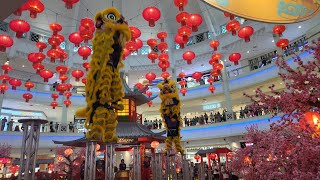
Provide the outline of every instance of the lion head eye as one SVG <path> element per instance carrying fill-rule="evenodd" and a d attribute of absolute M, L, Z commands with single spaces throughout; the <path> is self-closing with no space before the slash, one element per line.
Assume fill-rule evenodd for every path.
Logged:
<path fill-rule="evenodd" d="M 110 13 L 106 15 L 106 18 L 112 20 L 112 21 L 116 21 L 116 16 L 112 13 Z"/>

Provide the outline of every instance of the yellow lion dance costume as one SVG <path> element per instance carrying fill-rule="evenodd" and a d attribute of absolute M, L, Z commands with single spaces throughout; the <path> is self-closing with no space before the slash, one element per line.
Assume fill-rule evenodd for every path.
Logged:
<path fill-rule="evenodd" d="M 123 66 L 122 59 L 123 50 L 125 43 L 131 39 L 131 34 L 127 23 L 124 18 L 116 8 L 108 8 L 98 13 L 95 15 L 96 29 L 95 36 L 92 42 L 93 46 L 93 51 L 92 60 L 90 63 L 90 70 L 87 76 L 87 82 L 85 88 L 87 107 L 76 112 L 77 117 L 86 117 L 85 128 L 89 130 L 86 134 L 87 139 L 97 140 L 101 140 L 104 142 L 116 142 L 118 138 L 116 135 L 117 117 L 116 110 L 123 110 L 123 104 L 118 104 L 124 96 L 122 88 L 122 81 L 120 77 L 120 70 Z"/>
<path fill-rule="evenodd" d="M 180 106 L 181 106 L 179 97 L 178 90 L 176 87 L 175 82 L 171 80 L 165 80 L 165 81 L 158 84 L 158 88 L 160 89 L 160 94 L 159 96 L 162 102 L 161 101 L 161 106 L 160 110 L 162 118 L 164 122 L 165 127 L 167 131 L 166 146 L 166 150 L 168 151 L 172 149 L 172 145 L 174 141 L 174 143 L 177 151 L 183 154 L 183 152 L 180 141 L 181 137 L 180 136 L 180 128 L 182 125 L 182 120 L 180 114 Z"/>

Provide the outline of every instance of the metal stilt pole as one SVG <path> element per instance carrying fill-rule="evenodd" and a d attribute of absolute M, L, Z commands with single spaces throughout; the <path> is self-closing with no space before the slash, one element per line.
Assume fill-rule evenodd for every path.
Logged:
<path fill-rule="evenodd" d="M 40 128 L 41 124 L 45 124 L 49 121 L 45 120 L 37 119 L 20 119 L 22 120 L 18 120 L 18 122 L 22 123 L 23 131 L 23 135 L 21 152 L 20 161 L 19 180 L 23 179 L 26 180 L 34 180 L 35 178 L 35 167 L 36 163 L 37 153 L 39 142 Z M 23 178 L 22 174 L 24 174 Z"/>
<path fill-rule="evenodd" d="M 97 141 L 87 141 L 86 144 L 85 166 L 84 175 L 84 179 L 89 180 L 95 180 L 96 170 L 96 149 Z"/>
<path fill-rule="evenodd" d="M 170 158 L 171 160 L 171 175 L 173 180 L 176 180 L 177 178 L 176 167 L 175 156 L 173 153 Z"/>
<path fill-rule="evenodd" d="M 114 149 L 113 144 L 106 144 L 106 151 L 105 158 L 106 156 L 105 167 L 105 180 L 113 180 L 114 178 L 114 169 L 113 165 L 114 166 L 113 162 L 114 154 Z"/>
<path fill-rule="evenodd" d="M 171 164 L 170 160 L 170 156 L 169 158 L 170 152 L 171 151 L 167 151 L 167 154 L 165 158 L 166 158 L 166 165 L 165 176 L 166 180 L 169 180 L 170 178 L 170 162 Z"/>
<path fill-rule="evenodd" d="M 156 168 L 155 173 L 156 173 L 155 176 L 155 180 L 159 180 L 163 179 L 162 172 L 162 154 L 160 153 L 156 153 L 156 163 L 155 170 Z"/>

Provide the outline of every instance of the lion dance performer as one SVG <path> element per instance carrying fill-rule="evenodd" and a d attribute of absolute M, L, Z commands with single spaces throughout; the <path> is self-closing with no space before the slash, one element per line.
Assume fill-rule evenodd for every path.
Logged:
<path fill-rule="evenodd" d="M 180 142 L 180 128 L 182 124 L 182 120 L 180 114 L 180 106 L 181 106 L 179 97 L 178 90 L 176 87 L 175 82 L 172 80 L 164 80 L 164 82 L 159 83 L 158 86 L 160 90 L 160 94 L 159 96 L 162 102 L 161 101 L 161 106 L 160 110 L 162 118 L 164 122 L 165 127 L 167 131 L 166 146 L 166 150 L 168 151 L 172 149 L 173 141 L 174 143 L 177 151 L 183 154 L 183 151 Z"/>
<path fill-rule="evenodd" d="M 120 70 L 123 66 L 122 59 L 123 49 L 126 42 L 130 40 L 131 36 L 129 28 L 127 23 L 117 9 L 113 8 L 109 8 L 97 13 L 95 17 L 96 29 L 95 36 L 92 42 L 93 46 L 93 51 L 92 60 L 90 63 L 90 70 L 87 76 L 87 82 L 85 88 L 87 107 L 76 112 L 77 117 L 86 117 L 85 128 L 89 130 L 86 134 L 88 139 L 97 140 L 101 140 L 104 142 L 116 142 L 117 138 L 116 134 L 117 118 L 116 110 L 123 110 L 123 105 L 118 103 L 122 100 L 124 95 L 122 89 L 122 82 L 120 76 Z"/>

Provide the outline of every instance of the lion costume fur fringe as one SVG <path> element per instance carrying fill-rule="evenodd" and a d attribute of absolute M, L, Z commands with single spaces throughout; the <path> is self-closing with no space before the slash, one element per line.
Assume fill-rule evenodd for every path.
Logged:
<path fill-rule="evenodd" d="M 87 139 L 97 140 L 101 140 L 104 142 L 116 142 L 118 138 L 116 137 L 117 115 L 114 109 L 120 109 L 124 107 L 120 104 L 118 104 L 124 96 L 122 88 L 122 81 L 120 77 L 120 70 L 123 66 L 122 60 L 123 48 L 126 42 L 130 40 L 131 34 L 127 24 L 118 24 L 104 16 L 112 13 L 118 19 L 122 16 L 116 8 L 108 8 L 100 12 L 98 12 L 95 17 L 96 22 L 99 18 L 103 19 L 104 25 L 103 29 L 97 29 L 94 38 L 92 42 L 93 46 L 93 51 L 92 60 L 90 63 L 90 70 L 87 76 L 87 82 L 85 88 L 87 106 L 83 109 L 81 109 L 76 112 L 76 116 L 81 117 L 86 117 L 85 125 L 84 126 L 88 131 L 86 134 Z M 114 51 L 112 47 L 115 42 L 113 38 L 116 32 L 120 33 L 118 42 L 122 47 L 118 66 L 115 68 L 108 64 L 110 57 Z"/>
<path fill-rule="evenodd" d="M 178 131 L 178 135 L 173 137 L 168 137 L 167 135 L 166 142 L 166 150 L 169 151 L 172 149 L 173 142 L 175 145 L 176 150 L 182 154 L 183 154 L 183 150 L 181 144 L 180 127 L 181 129 L 182 123 L 182 119 L 180 115 L 180 107 L 181 105 L 178 90 L 176 87 L 176 83 L 172 80 L 168 80 L 168 84 L 172 91 L 172 92 L 167 94 L 163 93 L 164 89 L 164 82 L 162 82 L 158 84 L 158 88 L 160 89 L 160 93 L 159 96 L 161 100 L 161 104 L 160 111 L 162 119 L 162 120 L 167 131 L 169 130 L 168 126 L 165 120 L 165 116 L 169 116 L 172 122 L 178 121 L 178 125 L 177 129 Z M 169 104 L 172 104 L 173 99 L 174 98 L 179 101 L 177 105 L 170 106 Z"/>

